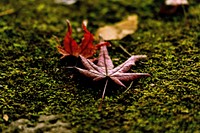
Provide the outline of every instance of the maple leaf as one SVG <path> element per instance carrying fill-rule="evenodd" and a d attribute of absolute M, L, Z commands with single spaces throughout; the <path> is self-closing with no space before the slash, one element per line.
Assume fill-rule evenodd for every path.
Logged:
<path fill-rule="evenodd" d="M 101 80 L 102 79 L 107 78 L 106 82 L 102 96 L 102 101 L 103 101 L 108 79 L 110 79 L 120 86 L 127 87 L 121 82 L 124 81 L 132 81 L 132 80 L 146 76 L 150 76 L 150 74 L 146 73 L 126 73 L 131 67 L 131 66 L 136 64 L 134 63 L 140 59 L 145 58 L 146 58 L 146 55 L 136 55 L 132 56 L 126 61 L 120 65 L 114 68 L 113 62 L 108 54 L 107 47 L 105 46 L 101 46 L 100 51 L 99 58 L 98 56 L 98 61 L 97 65 L 92 62 L 89 60 L 82 56 L 80 56 L 82 63 L 86 69 L 75 67 L 79 72 L 86 76 L 91 78 L 95 81 Z"/>
<path fill-rule="evenodd" d="M 77 57 L 80 55 L 85 56 L 83 57 L 88 58 L 92 56 L 96 51 L 99 46 L 100 45 L 93 45 L 94 38 L 92 34 L 89 32 L 83 22 L 82 27 L 82 28 L 84 32 L 84 37 L 83 37 L 81 42 L 79 46 L 76 41 L 72 38 L 72 28 L 70 23 L 71 22 L 67 20 L 68 31 L 67 32 L 64 38 L 63 46 L 59 45 L 57 47 L 59 53 L 63 55 L 61 58 L 61 59 L 67 56 L 71 55 Z"/>

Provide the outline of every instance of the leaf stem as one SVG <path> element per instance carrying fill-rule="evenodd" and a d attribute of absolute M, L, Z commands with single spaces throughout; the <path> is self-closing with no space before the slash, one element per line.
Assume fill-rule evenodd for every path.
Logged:
<path fill-rule="evenodd" d="M 98 111 L 101 111 L 102 107 L 102 105 L 104 98 L 105 92 L 107 87 L 108 79 L 106 79 L 106 81 L 103 92 L 101 102 L 99 106 Z"/>

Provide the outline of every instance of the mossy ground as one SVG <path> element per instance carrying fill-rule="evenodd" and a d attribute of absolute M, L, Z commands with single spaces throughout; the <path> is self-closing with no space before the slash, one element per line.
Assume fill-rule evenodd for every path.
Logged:
<path fill-rule="evenodd" d="M 200 101 L 199 76 L 200 64 L 199 60 L 200 32 L 200 5 L 195 1 L 190 1 L 190 6 L 187 14 L 164 17 L 157 16 L 162 1 L 159 2 L 155 0 L 141 1 L 140 0 L 112 1 L 96 0 L 80 1 L 75 4 L 66 6 L 53 3 L 53 0 L 27 0 L 17 2 L 14 0 L 0 0 L 0 13 L 13 8 L 13 13 L 0 16 L 0 109 L 1 113 L 0 122 L 0 131 L 7 127 L 11 122 L 20 118 L 27 118 L 33 121 L 43 114 L 66 114 L 66 118 L 72 125 L 72 129 L 77 132 L 149 132 L 200 132 Z M 110 55 L 113 59 L 119 60 L 114 62 L 116 66 L 127 59 L 127 55 L 118 47 L 120 44 L 132 54 L 146 54 L 149 59 L 138 62 L 138 64 L 132 68 L 132 72 L 143 72 L 150 73 L 152 77 L 137 80 L 131 88 L 127 92 L 123 94 L 124 89 L 109 82 L 103 107 L 101 113 L 97 110 L 100 100 L 104 82 L 96 83 L 82 76 L 76 71 L 72 69 L 67 69 L 64 60 L 60 60 L 61 56 L 56 49 L 56 40 L 51 36 L 55 35 L 62 40 L 66 31 L 66 19 L 70 20 L 74 29 L 73 37 L 80 40 L 82 33 L 77 32 L 76 29 L 81 26 L 82 19 L 88 19 L 88 29 L 94 34 L 97 28 L 106 24 L 111 24 L 121 20 L 128 15 L 134 13 L 139 14 L 139 27 L 135 34 L 128 36 L 122 40 L 115 41 L 111 41 L 112 45 L 109 49 Z M 8 122 L 3 119 L 5 113 L 9 118 Z"/>

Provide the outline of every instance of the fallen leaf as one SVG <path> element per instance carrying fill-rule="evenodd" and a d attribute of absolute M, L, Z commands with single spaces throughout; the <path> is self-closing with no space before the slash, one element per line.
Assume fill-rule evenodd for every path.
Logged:
<path fill-rule="evenodd" d="M 82 28 L 84 32 L 84 38 L 83 36 L 82 41 L 79 46 L 78 44 L 72 37 L 72 28 L 69 21 L 67 19 L 68 30 L 66 34 L 64 39 L 63 46 L 59 45 L 57 47 L 59 53 L 63 55 L 61 58 L 63 58 L 67 56 L 73 56 L 78 57 L 80 55 L 84 56 L 86 58 L 92 57 L 95 52 L 96 54 L 96 51 L 99 47 L 100 45 L 93 45 L 94 38 L 92 34 L 88 31 L 84 23 L 82 24 Z M 102 45 L 104 44 L 100 44 Z"/>
<path fill-rule="evenodd" d="M 167 15 L 182 14 L 186 14 L 184 13 L 188 11 L 189 4 L 187 0 L 165 0 L 165 4 L 162 5 L 160 9 L 159 14 L 163 15 Z"/>
<path fill-rule="evenodd" d="M 55 3 L 60 4 L 71 5 L 77 2 L 77 0 L 55 0 Z"/>
<path fill-rule="evenodd" d="M 186 0 L 165 0 L 165 5 L 169 5 L 173 6 L 180 5 L 188 5 L 188 1 Z"/>
<path fill-rule="evenodd" d="M 127 19 L 124 20 L 116 23 L 112 25 L 108 25 L 103 27 L 100 27 L 97 31 L 95 35 L 97 38 L 100 34 L 104 39 L 105 40 L 114 40 L 121 39 L 130 34 L 132 34 L 137 30 L 138 20 L 138 16 L 136 15 L 130 15 L 132 16 L 128 16 Z"/>
<path fill-rule="evenodd" d="M 9 120 L 9 118 L 7 114 L 4 114 L 3 117 L 4 120 L 7 121 Z"/>
<path fill-rule="evenodd" d="M 102 46 L 100 52 L 100 56 L 99 56 L 97 65 L 96 65 L 88 59 L 82 56 L 80 56 L 83 64 L 84 65 L 86 69 L 84 69 L 76 67 L 81 73 L 88 77 L 90 77 L 95 81 L 97 81 L 105 78 L 109 78 L 115 82 L 115 83 L 124 87 L 127 87 L 120 81 L 131 81 L 135 79 L 139 78 L 143 76 L 151 76 L 147 73 L 126 73 L 130 68 L 133 65 L 135 65 L 135 62 L 139 60 L 139 59 L 146 58 L 146 55 L 136 55 L 132 56 L 126 61 L 122 64 L 115 68 L 109 55 L 108 55 L 106 46 Z"/>
<path fill-rule="evenodd" d="M 102 101 L 103 101 L 108 79 L 110 79 L 120 86 L 127 87 L 121 82 L 124 81 L 132 81 L 132 80 L 146 76 L 150 76 L 150 74 L 146 73 L 126 73 L 130 68 L 133 65 L 135 65 L 135 62 L 139 60 L 139 59 L 146 58 L 146 55 L 136 55 L 132 56 L 126 61 L 122 64 L 114 68 L 113 62 L 112 61 L 109 55 L 108 56 L 107 46 L 101 46 L 100 51 L 99 58 L 98 56 L 98 61 L 97 65 L 92 62 L 84 57 L 82 56 L 80 56 L 82 63 L 86 69 L 75 67 L 79 72 L 86 76 L 91 78 L 95 81 L 98 81 L 102 79 L 107 79 L 106 82 L 102 96 Z M 103 43 L 102 41 L 101 43 Z"/>

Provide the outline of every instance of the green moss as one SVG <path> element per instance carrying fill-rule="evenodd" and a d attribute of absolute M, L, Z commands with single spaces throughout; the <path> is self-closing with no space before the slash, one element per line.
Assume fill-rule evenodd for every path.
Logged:
<path fill-rule="evenodd" d="M 33 0 L 21 1 L 16 3 L 14 0 L 1 0 L 0 5 L 0 12 L 10 9 L 14 9 L 13 13 L 0 16 L 0 110 L 2 115 L 7 114 L 10 120 L 6 121 L 0 116 L 0 130 L 6 128 L 11 122 L 21 118 L 28 118 L 32 121 L 36 120 L 41 114 L 66 114 L 63 119 L 67 119 L 72 125 L 73 131 L 88 132 L 175 132 L 199 132 L 200 107 L 199 72 L 200 62 L 199 64 L 200 16 L 200 6 L 195 1 L 191 1 L 189 11 L 186 19 L 182 16 L 172 16 L 163 18 L 157 15 L 161 2 L 149 1 L 142 2 L 138 1 L 111 1 L 108 5 L 107 1 L 90 0 L 86 2 L 79 1 L 75 4 L 71 5 L 60 5 L 48 0 L 39 1 Z M 74 38 L 79 38 L 83 35 L 75 29 L 80 27 L 83 19 L 88 19 L 88 29 L 94 33 L 98 27 L 119 21 L 131 13 L 137 13 L 139 16 L 139 28 L 135 33 L 121 40 L 111 41 L 112 45 L 109 49 L 110 54 L 116 66 L 127 59 L 127 54 L 117 46 L 122 45 L 130 54 L 146 54 L 149 59 L 138 62 L 130 71 L 137 72 L 147 72 L 153 75 L 149 78 L 136 80 L 126 94 L 122 94 L 125 89 L 115 85 L 109 81 L 102 112 L 97 111 L 103 88 L 104 81 L 99 82 L 94 82 L 82 76 L 76 71 L 72 69 L 67 69 L 65 61 L 58 59 L 62 56 L 57 52 L 56 43 L 52 36 L 55 35 L 62 39 L 66 31 L 65 19 L 70 19 L 74 30 Z"/>

